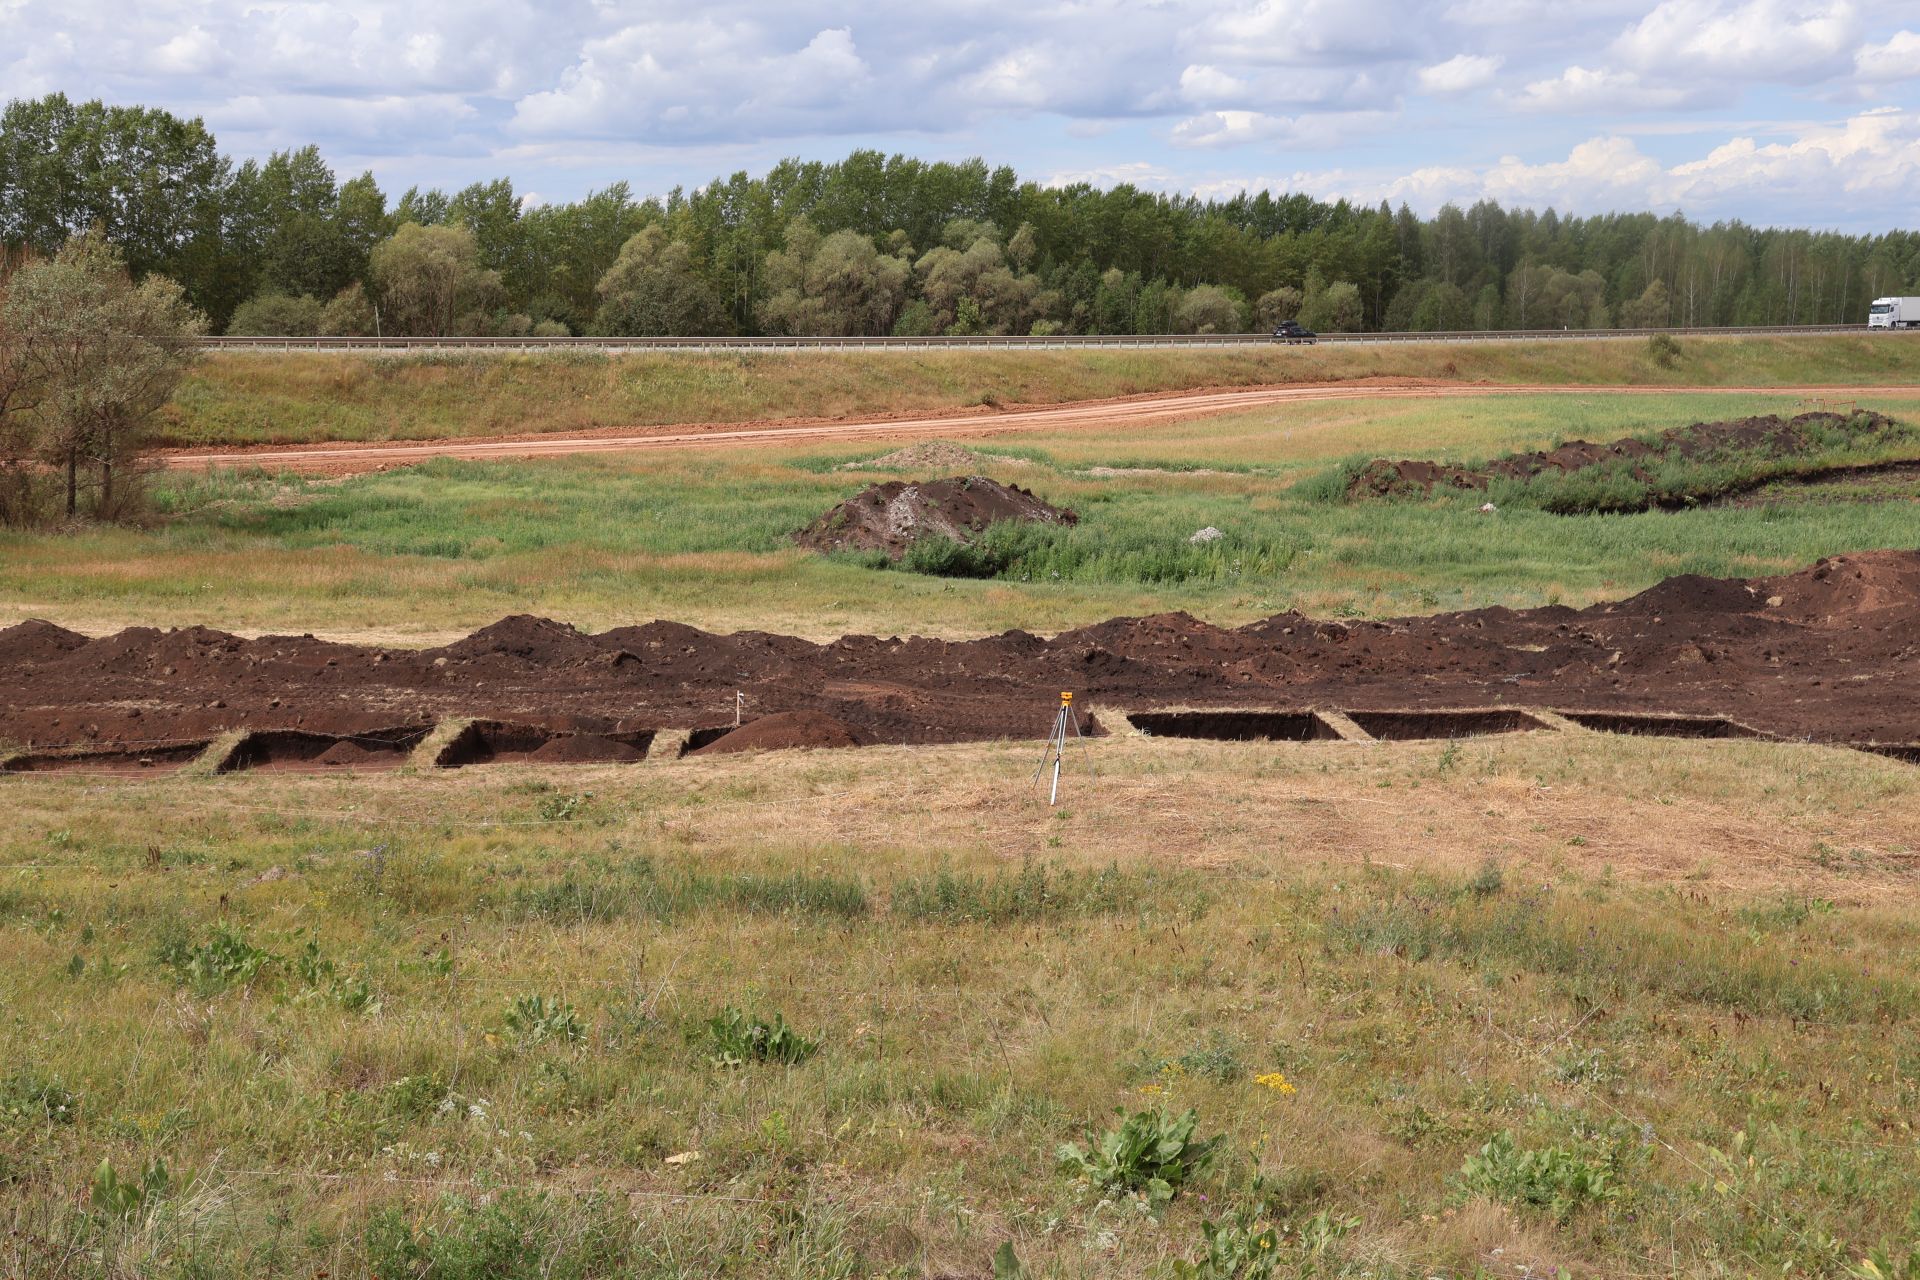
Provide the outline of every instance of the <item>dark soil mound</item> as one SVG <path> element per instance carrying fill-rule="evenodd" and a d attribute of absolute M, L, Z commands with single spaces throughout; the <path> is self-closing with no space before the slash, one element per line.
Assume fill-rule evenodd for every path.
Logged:
<path fill-rule="evenodd" d="M 314 764 L 332 767 L 357 767 L 375 763 L 385 764 L 392 763 L 398 753 L 388 749 L 371 748 L 350 740 L 341 740 L 312 758 Z"/>
<path fill-rule="evenodd" d="M 551 739 L 527 756 L 530 761 L 542 763 L 631 763 L 643 759 L 644 753 L 636 748 L 610 738 L 589 734 L 570 734 Z"/>
<path fill-rule="evenodd" d="M 89 644 L 87 637 L 43 620 L 31 619 L 0 630 L 0 666 L 51 661 Z"/>
<path fill-rule="evenodd" d="M 756 719 L 690 754 L 698 756 L 758 750 L 844 748 L 862 745 L 850 726 L 831 716 L 813 710 L 777 713 Z"/>
<path fill-rule="evenodd" d="M 1444 489 L 1485 490 L 1494 478 L 1524 480 L 1544 474 L 1568 475 L 1601 464 L 1625 463 L 1632 478 L 1650 484 L 1660 463 L 1676 460 L 1703 461 L 1719 457 L 1750 456 L 1777 460 L 1815 451 L 1839 432 L 1854 437 L 1879 433 L 1898 425 L 1882 415 L 1867 413 L 1851 416 L 1817 411 L 1785 420 L 1776 414 L 1669 429 L 1652 442 L 1628 436 L 1607 444 L 1574 440 L 1547 451 L 1532 451 L 1505 456 L 1475 469 L 1422 460 L 1372 460 L 1348 483 L 1349 498 L 1415 495 Z"/>
<path fill-rule="evenodd" d="M 641 753 L 604 737 L 715 725 L 731 719 L 740 692 L 755 706 L 792 709 L 745 726 L 711 749 L 977 741 L 1045 735 L 1062 690 L 1075 692 L 1077 704 L 1118 710 L 1335 707 L 1350 711 L 1537 706 L 1597 713 L 1720 716 L 1775 734 L 1827 741 L 1920 742 L 1920 550 L 1839 555 L 1795 574 L 1745 581 L 1679 576 L 1631 599 L 1583 608 L 1494 609 L 1378 620 L 1316 620 L 1292 612 L 1229 631 L 1179 613 L 1109 621 L 1044 639 L 1021 631 L 969 640 L 850 636 L 825 644 L 759 633 L 716 635 L 661 622 L 593 637 L 531 618 L 487 630 L 484 641 L 413 653 L 292 638 L 246 640 L 216 632 L 132 630 L 70 648 L 71 636 L 41 629 L 0 631 L 0 653 L 54 652 L 49 661 L 0 661 L 0 739 L 46 749 L 198 742 L 229 729 L 299 737 L 267 744 L 265 761 L 304 764 L 345 735 L 359 743 L 455 717 L 473 721 L 441 760 L 447 765 L 525 758 L 559 738 L 543 760 L 593 750 L 598 759 L 631 760 Z"/>
<path fill-rule="evenodd" d="M 880 551 L 897 560 L 920 538 L 941 537 L 968 544 L 991 524 L 1003 521 L 1071 525 L 1079 521 L 1075 512 L 1050 506 L 1027 489 L 1005 486 L 985 477 L 969 476 L 926 482 L 893 481 L 874 486 L 833 508 L 793 536 L 797 544 L 822 552 L 858 550 Z"/>

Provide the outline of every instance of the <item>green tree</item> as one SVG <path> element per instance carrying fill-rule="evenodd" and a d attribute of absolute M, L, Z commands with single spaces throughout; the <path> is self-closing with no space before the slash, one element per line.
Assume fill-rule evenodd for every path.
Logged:
<path fill-rule="evenodd" d="M 142 447 L 147 423 L 169 396 L 196 354 L 206 319 L 186 302 L 179 284 L 153 274 L 135 284 L 118 252 L 99 231 L 71 239 L 53 258 L 27 263 L 9 281 L 5 300 L 6 328 L 27 382 L 37 387 L 35 452 L 64 476 L 66 515 L 76 516 L 83 472 L 90 480 L 98 513 L 111 519 L 125 509 L 127 494 L 115 484 Z"/>
<path fill-rule="evenodd" d="M 136 276 L 158 271 L 188 276 L 214 262 L 220 242 L 224 192 L 230 167 L 202 122 L 155 109 L 72 102 L 57 92 L 40 99 L 10 101 L 0 116 L 0 242 L 52 254 L 74 236 L 99 228 Z M 216 286 L 210 270 L 196 281 L 202 294 Z"/>
<path fill-rule="evenodd" d="M 1262 331 L 1271 331 L 1284 321 L 1296 319 L 1299 315 L 1304 301 L 1302 290 L 1289 286 L 1280 286 L 1261 295 L 1255 305 L 1255 326 Z"/>
<path fill-rule="evenodd" d="M 1179 332 L 1193 334 L 1241 333 L 1245 331 L 1247 309 L 1243 301 L 1228 290 L 1213 284 L 1200 284 L 1184 293 L 1176 313 L 1175 322 Z"/>
<path fill-rule="evenodd" d="M 870 239 L 853 231 L 838 231 L 824 237 L 803 218 L 790 225 L 786 248 L 766 257 L 765 278 L 770 294 L 759 310 L 760 324 L 771 332 L 833 336 L 888 334 L 902 317 L 910 268 L 902 258 L 881 254 Z"/>
<path fill-rule="evenodd" d="M 317 332 L 322 335 L 356 337 L 373 336 L 378 333 L 378 319 L 362 285 L 357 280 L 335 295 L 321 310 Z"/>
<path fill-rule="evenodd" d="M 373 250 L 369 268 L 385 333 L 434 337 L 482 330 L 503 297 L 498 273 L 482 268 L 474 235 L 464 228 L 407 223 Z"/>
<path fill-rule="evenodd" d="M 608 335 L 639 336 L 703 335 L 725 333 L 729 327 L 723 306 L 711 286 L 695 271 L 687 245 L 669 239 L 661 226 L 648 226 L 628 240 L 598 285 L 600 305 L 596 314 L 595 332 Z"/>
<path fill-rule="evenodd" d="M 315 299 L 306 295 L 292 296 L 277 292 L 260 294 L 237 308 L 225 329 L 229 335 L 308 336 L 321 333 L 323 306 Z"/>

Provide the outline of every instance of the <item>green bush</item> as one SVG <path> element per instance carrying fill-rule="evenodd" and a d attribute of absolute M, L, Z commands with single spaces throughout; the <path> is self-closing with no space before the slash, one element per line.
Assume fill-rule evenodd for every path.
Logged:
<path fill-rule="evenodd" d="M 1196 1142 L 1197 1111 L 1191 1108 L 1177 1117 L 1158 1110 L 1141 1111 L 1125 1117 L 1119 1127 L 1110 1129 L 1096 1139 L 1089 1130 L 1086 1147 L 1071 1143 L 1061 1144 L 1056 1154 L 1059 1165 L 1103 1192 L 1141 1195 L 1154 1213 L 1159 1214 L 1184 1185 L 1212 1163 L 1222 1136 Z"/>
<path fill-rule="evenodd" d="M 757 1017 L 750 1017 L 730 1006 L 709 1020 L 707 1027 L 714 1060 L 718 1065 L 734 1068 L 754 1062 L 772 1062 L 798 1066 L 817 1052 L 819 1044 L 802 1036 L 786 1023 L 783 1016 L 776 1013 L 771 1022 Z"/>
<path fill-rule="evenodd" d="M 159 959 L 174 970 L 181 980 L 205 988 L 217 988 L 236 983 L 249 983 L 277 959 L 272 954 L 247 942 L 244 938 L 223 925 L 216 928 L 211 938 L 195 946 L 178 940 L 163 947 Z"/>
<path fill-rule="evenodd" d="M 586 1040 L 586 1029 L 572 1005 L 542 994 L 526 994 L 515 998 L 509 1005 L 504 1017 L 504 1024 L 525 1044 L 539 1044 L 551 1041 L 577 1043 Z"/>
<path fill-rule="evenodd" d="M 1466 1159 L 1456 1180 L 1463 1190 L 1514 1204 L 1545 1209 L 1562 1221 L 1582 1206 L 1609 1200 L 1618 1195 L 1614 1172 L 1609 1163 L 1570 1147 L 1553 1146 L 1532 1150 L 1519 1149 L 1510 1130 L 1492 1137 L 1480 1150 Z"/>

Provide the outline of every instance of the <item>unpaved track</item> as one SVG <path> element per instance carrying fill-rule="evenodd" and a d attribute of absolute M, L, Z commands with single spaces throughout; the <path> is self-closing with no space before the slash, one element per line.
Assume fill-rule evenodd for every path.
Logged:
<path fill-rule="evenodd" d="M 664 448 L 738 448 L 790 443 L 827 443 L 854 440 L 907 441 L 941 437 L 978 437 L 1017 432 L 1109 427 L 1209 416 L 1295 402 L 1479 397 L 1495 395 L 1661 395 L 1704 393 L 1859 399 L 1870 396 L 1920 397 L 1920 386 L 1617 386 L 1455 383 L 1420 380 L 1361 379 L 1353 381 L 1175 393 L 972 414 L 778 423 L 716 423 L 493 438 L 453 438 L 405 442 L 246 447 L 221 451 L 173 450 L 158 455 L 165 466 L 182 469 L 256 467 L 277 471 L 342 475 L 422 462 L 436 458 L 513 459 Z"/>

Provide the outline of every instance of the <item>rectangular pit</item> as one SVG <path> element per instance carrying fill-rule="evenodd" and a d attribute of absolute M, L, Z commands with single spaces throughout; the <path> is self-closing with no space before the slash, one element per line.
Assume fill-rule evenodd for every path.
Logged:
<path fill-rule="evenodd" d="M 1231 710 L 1139 711 L 1127 716 L 1135 728 L 1152 736 L 1224 741 L 1338 741 L 1342 735 L 1312 711 Z"/>
<path fill-rule="evenodd" d="M 1765 736 L 1757 731 L 1725 717 L 1606 712 L 1563 711 L 1558 713 L 1581 727 L 1614 734 L 1702 739 L 1751 739 Z"/>
<path fill-rule="evenodd" d="M 123 776 L 146 776 L 172 773 L 191 763 L 208 749 L 211 739 L 154 746 L 108 746 L 70 750 L 29 752 L 14 756 L 0 764 L 0 771 L 11 773 L 29 773 L 66 772 Z"/>
<path fill-rule="evenodd" d="M 1857 743 L 1852 745 L 1856 749 L 1913 765 L 1920 765 L 1920 743 Z"/>
<path fill-rule="evenodd" d="M 521 723 L 478 720 L 469 723 L 442 748 L 432 763 L 435 768 L 450 769 L 489 764 L 605 764 L 636 763 L 644 759 L 657 731 L 649 729 L 596 734 Z"/>
<path fill-rule="evenodd" d="M 1511 708 L 1461 710 L 1425 710 L 1345 711 L 1346 716 L 1375 739 L 1394 741 L 1451 739 L 1505 733 L 1541 731 L 1551 727 L 1526 712 Z"/>
<path fill-rule="evenodd" d="M 679 752 L 680 756 L 686 756 L 716 741 L 734 731 L 736 725 L 698 728 L 689 731 Z"/>
<path fill-rule="evenodd" d="M 355 734 L 338 735 L 296 730 L 258 730 L 247 733 L 214 768 L 218 774 L 248 771 L 297 772 L 365 771 L 397 768 L 406 763 L 413 749 L 425 738 L 431 726 L 422 725 L 373 730 Z"/>

